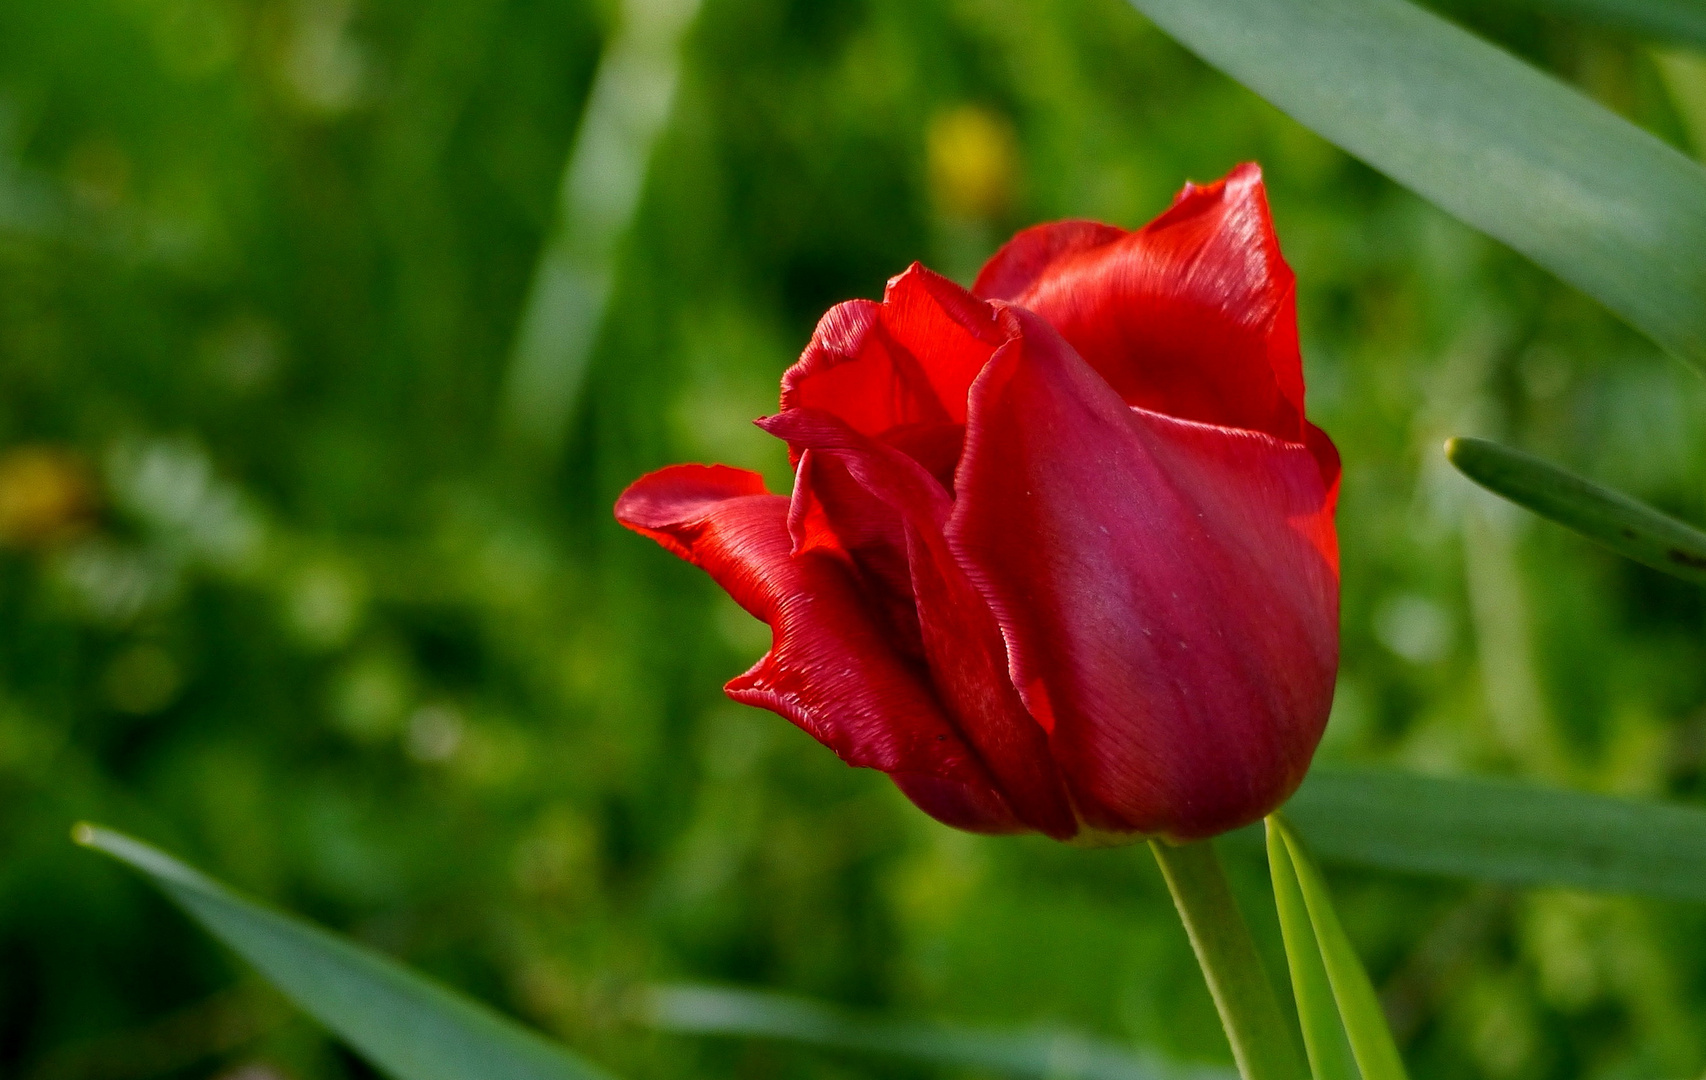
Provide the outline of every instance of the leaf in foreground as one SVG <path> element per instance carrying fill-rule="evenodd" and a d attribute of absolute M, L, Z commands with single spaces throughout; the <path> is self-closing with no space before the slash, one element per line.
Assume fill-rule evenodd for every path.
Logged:
<path fill-rule="evenodd" d="M 1533 456 L 1484 440 L 1472 438 L 1451 438 L 1444 450 L 1451 463 L 1477 484 L 1540 515 L 1576 531 L 1619 554 L 1653 568 L 1699 584 L 1706 584 L 1706 534 L 1634 499 L 1598 485 Z"/>
<path fill-rule="evenodd" d="M 1205 1066 L 1185 1066 L 1084 1035 L 1062 1031 L 1009 1032 L 892 1021 L 858 1016 L 819 1002 L 792 995 L 702 985 L 680 984 L 654 986 L 649 997 L 648 1022 L 656 1028 L 676 1033 L 761 1038 L 946 1067 L 1043 1080 L 1238 1080 L 1232 1070 Z"/>
<path fill-rule="evenodd" d="M 1463 220 L 1497 238 L 1595 298 L 1678 356 L 1706 369 L 1706 169 L 1574 90 L 1438 16 L 1401 0 L 1134 0 L 1133 4 L 1183 44 L 1311 129 Z"/>
<path fill-rule="evenodd" d="M 1277 813 L 1268 818 L 1268 826 L 1280 838 L 1307 911 L 1340 1018 L 1363 1080 L 1405 1080 L 1407 1075 L 1378 998 L 1362 964 L 1343 929 L 1323 879 L 1301 842 Z"/>
<path fill-rule="evenodd" d="M 196 921 L 253 966 L 299 1008 L 341 1037 L 377 1068 L 398 1080 L 609 1080 L 608 1074 L 520 1025 L 407 969 L 397 962 L 305 922 L 249 901 L 151 846 L 109 830 L 80 823 L 72 834 L 77 843 L 100 851 L 140 872 Z"/>
<path fill-rule="evenodd" d="M 1430 777 L 1391 771 L 1316 767 L 1284 809 L 1287 821 L 1321 859 L 1390 870 L 1427 873 L 1519 885 L 1561 886 L 1679 900 L 1706 901 L 1706 810 L 1688 806 L 1637 801 L 1503 781 Z"/>
<path fill-rule="evenodd" d="M 1306 1050 L 1314 1080 L 1361 1080 L 1341 1021 L 1304 896 L 1283 838 L 1271 820 L 1267 824 L 1267 850 L 1277 912 Z"/>

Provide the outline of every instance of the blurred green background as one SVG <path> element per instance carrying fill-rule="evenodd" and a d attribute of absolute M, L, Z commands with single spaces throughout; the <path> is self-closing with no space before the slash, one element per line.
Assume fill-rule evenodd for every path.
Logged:
<path fill-rule="evenodd" d="M 774 408 L 777 379 L 832 302 L 871 295 L 915 258 L 963 280 L 1017 226 L 1072 215 L 1137 226 L 1184 182 L 1261 161 L 1284 247 L 1297 272 L 1311 410 L 1343 451 L 1344 665 L 1323 756 L 1436 772 L 1516 775 L 1592 790 L 1706 802 L 1706 605 L 1701 594 L 1474 493 L 1438 453 L 1447 434 L 1486 434 L 1543 454 L 1697 522 L 1706 520 L 1706 385 L 1578 294 L 1377 176 L 1187 54 L 1117 0 L 628 0 L 0 0 L 0 1074 L 25 1080 L 328 1079 L 372 1076 L 126 873 L 67 842 L 78 817 L 128 829 L 247 889 L 368 942 L 542 1027 L 630 1078 L 933 1076 L 929 1069 L 788 1046 L 653 1032 L 631 1005 L 647 983 L 686 979 L 792 991 L 882 1015 L 1008 1028 L 1062 1025 L 1185 1061 L 1229 1061 L 1207 994 L 1148 853 L 958 835 L 918 815 L 880 774 L 850 770 L 781 719 L 727 703 L 719 686 L 762 652 L 768 635 L 691 569 L 613 524 L 612 499 L 638 473 L 680 459 L 760 467 L 786 491 L 786 457 L 747 421 Z M 1706 1070 L 1706 914 L 1697 907 L 1336 872 L 1343 911 L 1419 1077 L 1680 1079 Z M 1706 59 L 1558 17 L 1464 2 L 1454 14 L 1687 151 L 1706 149 Z M 1229 852 L 1264 943 L 1279 957 L 1257 850 Z"/>

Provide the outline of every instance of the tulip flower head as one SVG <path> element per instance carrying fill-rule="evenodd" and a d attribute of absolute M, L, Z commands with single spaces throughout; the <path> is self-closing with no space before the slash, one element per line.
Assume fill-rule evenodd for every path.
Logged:
<path fill-rule="evenodd" d="M 948 825 L 988 834 L 1033 831 L 1072 841 L 1204 838 L 1254 821 L 1279 806 L 1300 784 L 1327 721 L 1338 658 L 1337 451 L 1305 417 L 1293 274 L 1280 255 L 1257 166 L 1245 164 L 1214 185 L 1187 185 L 1167 212 L 1137 232 L 1076 220 L 1023 230 L 986 264 L 970 292 L 916 264 L 889 282 L 883 301 L 844 302 L 825 314 L 800 360 L 783 375 L 780 412 L 757 423 L 787 443 L 797 472 L 792 496 L 769 494 L 758 474 L 725 466 L 675 465 L 638 479 L 617 501 L 617 519 L 703 569 L 774 633 L 771 651 L 725 688 L 732 699 L 780 713 L 852 764 L 884 771 L 919 808 Z"/>

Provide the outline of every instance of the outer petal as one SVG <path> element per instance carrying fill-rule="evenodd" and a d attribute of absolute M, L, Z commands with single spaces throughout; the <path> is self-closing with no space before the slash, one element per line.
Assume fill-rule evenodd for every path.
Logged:
<path fill-rule="evenodd" d="M 836 306 L 822 319 L 801 359 L 783 375 L 781 409 L 814 408 L 833 414 L 861 434 L 882 439 L 912 455 L 939 478 L 950 479 L 962 445 L 968 389 L 1000 341 L 994 309 L 954 283 L 916 264 L 889 282 L 882 304 L 856 300 Z"/>
<path fill-rule="evenodd" d="M 1283 259 L 1271 224 L 1259 167 L 1245 163 L 1219 182 L 1201 187 L 1187 185 L 1170 209 L 1142 229 L 1130 233 L 1087 222 L 1063 222 L 1023 231 L 989 261 L 973 287 L 977 296 L 1010 301 L 1045 317 L 1129 404 L 1182 419 L 1265 432 L 1288 441 L 1303 441 L 1303 382 L 1296 327 L 1294 275 Z"/>
<path fill-rule="evenodd" d="M 1282 802 L 1301 780 L 1328 716 L 1337 656 L 1337 567 L 1329 500 L 1315 457 L 1306 447 L 1257 433 L 1191 423 L 1129 407 L 1039 316 L 1009 308 L 1022 337 L 998 352 L 973 392 L 967 449 L 947 538 L 995 609 L 1013 657 L 1014 676 L 1033 715 L 1052 728 L 1052 748 L 1083 820 L 1098 828 L 1188 838 L 1211 835 L 1253 821 Z"/>
<path fill-rule="evenodd" d="M 618 520 L 706 570 L 744 609 L 772 626 L 773 648 L 752 668 L 725 688 L 732 699 L 776 711 L 825 744 L 850 764 L 889 772 L 904 789 L 917 788 L 931 804 L 923 808 L 958 827 L 994 833 L 1022 829 L 980 762 L 942 711 L 920 670 L 897 654 L 867 609 L 842 563 L 819 554 L 790 555 L 787 498 L 766 494 L 759 475 L 728 467 L 683 465 L 648 474 L 630 486 L 615 506 Z"/>
<path fill-rule="evenodd" d="M 1340 455 L 1327 433 L 1312 423 L 1305 421 L 1304 442 L 1317 461 L 1327 492 L 1327 508 L 1329 519 L 1336 509 L 1340 488 L 1342 465 Z M 1336 554 L 1333 560 L 1335 569 L 1338 565 Z"/>
<path fill-rule="evenodd" d="M 762 426 L 793 444 L 807 447 L 806 458 L 836 464 L 846 478 L 862 486 L 870 502 L 887 510 L 904 533 L 920 642 L 939 701 L 997 783 L 1015 814 L 1028 826 L 1063 840 L 1077 834 L 1078 824 L 1049 751 L 1047 735 L 1026 710 L 1009 676 L 1009 661 L 1001 632 L 988 606 L 951 553 L 942 530 L 953 504 L 939 482 L 915 461 L 903 453 L 858 433 L 836 418 L 819 410 L 795 409 L 761 421 Z M 803 489 L 796 488 L 796 505 Z"/>

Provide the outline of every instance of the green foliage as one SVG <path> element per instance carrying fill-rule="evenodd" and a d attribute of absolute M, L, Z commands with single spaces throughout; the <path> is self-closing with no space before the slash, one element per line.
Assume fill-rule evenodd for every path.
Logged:
<path fill-rule="evenodd" d="M 609 1075 L 524 1028 L 413 973 L 396 962 L 301 921 L 245 899 L 154 848 L 118 833 L 83 824 L 74 829 L 76 842 L 103 852 L 141 873 L 203 927 L 257 969 L 298 1007 L 356 1048 L 363 1057 L 397 1080 L 601 1080 Z"/>
<path fill-rule="evenodd" d="M 1285 840 L 1271 820 L 1266 826 L 1266 845 L 1277 913 L 1284 943 L 1293 995 L 1313 1080 L 1361 1080 L 1333 994 L 1333 990 L 1307 906 Z"/>
<path fill-rule="evenodd" d="M 1033 1031 L 978 1030 L 860 1016 L 800 997 L 704 985 L 675 984 L 652 987 L 648 1000 L 652 1023 L 661 1030 L 692 1034 L 770 1039 L 851 1052 L 899 1061 L 986 1071 L 1012 1077 L 1034 1077 L 1043 1080 L 1232 1080 L 1233 1071 L 1205 1066 L 1183 1066 L 1148 1053 L 1058 1028 Z"/>
<path fill-rule="evenodd" d="M 1573 529 L 1640 563 L 1684 579 L 1706 584 L 1706 534 L 1622 494 L 1606 489 L 1531 456 L 1484 440 L 1458 438 L 1446 443 L 1446 457 L 1464 474 L 1490 490 L 1541 515 Z"/>
<path fill-rule="evenodd" d="M 1602 22 L 1607 25 L 1627 28 L 1662 41 L 1672 40 L 1698 46 L 1706 45 L 1706 10 L 1691 0 L 1526 0 L 1527 5 L 1538 11 L 1552 10 Z"/>
<path fill-rule="evenodd" d="M 1177 0 L 1134 0 L 1138 7 L 1199 54 L 1331 141 L 1590 294 L 1685 360 L 1706 370 L 1706 261 L 1706 169 L 1588 98 L 1406 0 L 1244 0 L 1216 5 Z"/>
<path fill-rule="evenodd" d="M 1405 1080 L 1407 1074 L 1389 1030 L 1383 1007 L 1361 962 L 1344 931 L 1323 878 L 1304 847 L 1278 814 L 1270 816 L 1266 826 L 1281 843 L 1270 845 L 1276 892 L 1295 890 L 1304 903 L 1316 953 L 1330 985 L 1337 1012 L 1360 1074 L 1366 1080 Z M 1291 952 L 1290 936 L 1286 944 Z"/>
<path fill-rule="evenodd" d="M 1315 770 L 1286 808 L 1287 817 L 1323 858 L 1388 869 L 1458 876 L 1519 885 L 1557 885 L 1706 903 L 1706 811 L 1698 807 L 1656 804 L 1498 781 L 1432 778 L 1398 773 L 1325 768 Z"/>
<path fill-rule="evenodd" d="M 1246 922 L 1231 891 L 1212 840 L 1176 845 L 1160 839 L 1148 842 L 1172 896 L 1210 990 L 1242 1080 L 1300 1080 L 1304 1073 L 1294 1034 L 1287 1021 Z"/>

